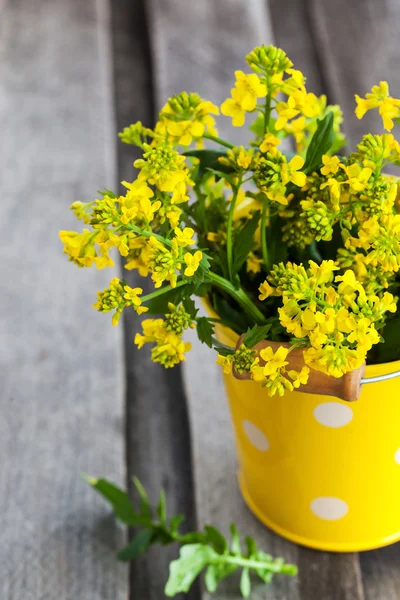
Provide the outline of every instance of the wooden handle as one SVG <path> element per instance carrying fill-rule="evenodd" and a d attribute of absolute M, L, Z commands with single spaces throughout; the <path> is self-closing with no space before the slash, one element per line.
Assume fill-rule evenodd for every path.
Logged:
<path fill-rule="evenodd" d="M 332 377 L 311 368 L 307 384 L 301 385 L 297 391 L 315 394 L 333 396 L 351 402 L 358 399 L 361 391 L 361 380 L 365 371 L 365 361 L 361 367 L 346 374 L 339 378 Z M 300 371 L 305 364 L 302 349 L 294 349 L 288 354 L 287 358 L 288 364 L 286 368 Z M 265 340 L 255 345 L 253 349 L 257 351 L 261 366 L 265 365 L 265 361 L 260 357 L 259 351 L 267 347 L 271 347 L 275 353 L 280 346 L 287 348 L 291 346 L 289 343 L 279 342 L 272 342 Z M 245 380 L 251 379 L 249 373 L 238 374 L 233 367 L 233 374 L 236 379 Z M 238 340 L 236 348 L 238 348 L 242 342 L 244 336 L 242 335 Z"/>

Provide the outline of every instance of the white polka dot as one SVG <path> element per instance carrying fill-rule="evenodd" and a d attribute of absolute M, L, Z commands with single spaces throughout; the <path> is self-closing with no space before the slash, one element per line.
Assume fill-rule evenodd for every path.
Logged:
<path fill-rule="evenodd" d="M 347 513 L 349 509 L 347 504 L 342 499 L 333 497 L 321 497 L 314 499 L 311 503 L 311 511 L 318 517 L 325 520 L 337 520 L 343 518 Z"/>
<path fill-rule="evenodd" d="M 395 453 L 394 458 L 394 459 L 397 464 L 400 464 L 400 449 L 399 447 Z"/>
<path fill-rule="evenodd" d="M 335 402 L 327 402 L 319 405 L 314 410 L 314 417 L 319 423 L 328 427 L 337 428 L 347 425 L 353 419 L 353 411 L 349 406 Z"/>
<path fill-rule="evenodd" d="M 261 451 L 267 451 L 269 448 L 269 443 L 267 438 L 263 432 L 251 422 L 245 419 L 242 424 L 244 432 L 248 439 L 251 444 Z"/>

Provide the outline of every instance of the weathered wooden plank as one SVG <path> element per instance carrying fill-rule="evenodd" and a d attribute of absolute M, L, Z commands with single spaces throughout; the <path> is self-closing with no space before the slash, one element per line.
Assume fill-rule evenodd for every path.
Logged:
<path fill-rule="evenodd" d="M 264 1 L 256 0 L 245 4 L 239 0 L 209 1 L 190 3 L 181 0 L 152 0 L 148 4 L 150 19 L 157 103 L 159 108 L 168 96 L 183 90 L 196 91 L 205 98 L 219 104 L 228 95 L 234 80 L 234 69 L 245 68 L 244 57 L 256 44 L 271 42 L 272 36 Z M 235 521 L 242 531 L 254 536 L 262 546 L 275 555 L 283 555 L 288 560 L 297 562 L 297 548 L 260 525 L 244 505 L 239 493 L 236 480 L 236 459 L 229 412 L 220 373 L 215 363 L 215 355 L 206 347 L 202 346 L 191 336 L 194 348 L 189 354 L 184 370 L 192 435 L 195 486 L 199 524 L 213 523 L 227 532 L 230 522 Z M 262 585 L 254 591 L 253 598 L 287 598 L 293 600 L 300 598 L 297 579 L 278 577 L 269 589 Z M 238 143 L 244 143 L 242 132 L 231 128 L 229 119 L 222 117 L 219 123 L 221 134 Z M 222 585 L 218 595 L 219 600 L 239 598 L 237 580 Z M 209 595 L 203 591 L 202 599 Z"/>
<path fill-rule="evenodd" d="M 106 0 L 1 2 L 0 88 L 0 177 L 2 213 L 0 243 L 2 292 L 0 296 L 0 457 L 0 533 L 0 597 L 6 600 L 88 599 L 125 598 L 129 587 L 126 567 L 115 562 L 115 554 L 125 537 L 102 500 L 79 479 L 82 471 L 121 480 L 124 476 L 122 417 L 123 404 L 122 333 L 111 328 L 109 322 L 91 309 L 96 289 L 102 289 L 110 279 L 107 273 L 78 269 L 64 257 L 57 233 L 59 228 L 72 229 L 78 225 L 67 209 L 73 199 L 92 199 L 101 186 L 113 187 L 115 174 L 112 132 L 112 99 L 110 95 L 109 26 Z"/>
<path fill-rule="evenodd" d="M 125 341 L 127 424 L 126 430 L 128 471 L 129 476 L 137 475 L 155 501 L 160 488 L 164 487 L 167 493 L 168 509 L 172 513 L 182 513 L 186 515 L 188 527 L 195 528 L 194 497 L 192 483 L 190 437 L 186 404 L 180 369 L 166 370 L 151 362 L 147 349 L 139 352 L 133 342 L 134 334 L 140 330 L 140 318 L 132 311 L 126 311 L 124 318 Z M 116 111 L 118 130 L 138 120 L 151 127 L 154 121 L 152 75 L 146 18 L 143 1 L 120 0 L 112 5 Z M 177 548 L 158 548 L 153 549 L 130 565 L 130 595 L 132 599 L 158 600 L 164 597 L 163 590 L 168 577 L 168 565 L 177 555 Z M 135 148 L 119 143 L 118 148 L 118 176 L 120 181 L 132 179 L 133 173 L 132 161 L 139 156 Z M 125 271 L 124 275 L 130 285 L 148 288 L 150 284 L 134 273 Z M 199 588 L 196 584 L 186 597 L 195 600 L 199 597 Z"/>
<path fill-rule="evenodd" d="M 332 99 L 344 107 L 345 129 L 350 141 L 350 147 L 354 148 L 363 134 L 369 131 L 382 132 L 381 119 L 375 110 L 368 113 L 361 122 L 354 117 L 354 92 L 362 95 L 381 80 L 388 80 L 392 96 L 400 97 L 400 74 L 398 68 L 400 53 L 398 42 L 398 33 L 400 25 L 400 7 L 398 3 L 388 0 L 377 3 L 372 0 L 354 0 L 350 2 L 339 0 L 335 2 L 312 0 L 310 4 L 313 28 L 329 79 Z M 400 597 L 400 579 L 397 567 L 400 544 L 380 550 L 361 553 L 360 561 L 366 600 L 372 600 L 379 597 L 385 600 L 391 600 Z"/>

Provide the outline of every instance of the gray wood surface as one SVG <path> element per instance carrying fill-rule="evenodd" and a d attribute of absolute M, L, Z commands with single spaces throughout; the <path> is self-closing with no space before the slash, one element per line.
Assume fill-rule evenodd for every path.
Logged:
<path fill-rule="evenodd" d="M 134 334 L 141 330 L 141 320 L 134 311 L 125 311 L 124 316 L 126 374 L 126 440 L 128 483 L 132 492 L 131 475 L 138 476 L 155 502 L 161 487 L 167 491 L 168 509 L 171 514 L 185 513 L 187 527 L 195 529 L 195 507 L 192 482 L 190 436 L 185 395 L 179 368 L 167 370 L 151 362 L 147 348 L 139 352 L 133 342 Z M 154 121 L 154 97 L 148 33 L 144 2 L 128 0 L 118 0 L 113 6 L 112 27 L 113 31 L 115 104 L 118 130 L 131 123 L 140 120 L 150 127 Z M 178 548 L 170 547 L 161 549 L 156 547 L 132 563 L 130 569 L 130 594 L 132 599 L 157 600 L 164 597 L 163 591 L 167 580 L 169 563 L 177 556 Z M 139 156 L 137 149 L 119 142 L 117 148 L 119 181 L 130 180 L 134 177 L 133 160 Z M 139 286 L 150 291 L 151 284 L 136 273 L 125 271 L 124 276 L 133 287 Z M 196 582 L 187 598 L 195 600 L 199 597 L 199 587 Z"/>
<path fill-rule="evenodd" d="M 108 13 L 106 0 L 50 0 L 39 2 L 28 0 L 21 2 L 0 2 L 0 133 L 0 179 L 1 190 L 0 253 L 1 258 L 0 331 L 0 599 L 5 600 L 124 600 L 128 592 L 127 568 L 115 561 L 115 552 L 124 542 L 125 535 L 99 497 L 80 479 L 80 471 L 123 481 L 123 364 L 121 331 L 111 327 L 109 320 L 91 309 L 97 291 L 109 282 L 109 273 L 78 269 L 67 261 L 58 238 L 58 229 L 72 229 L 77 224 L 67 208 L 73 199 L 92 199 L 100 186 L 114 187 L 114 130 L 110 78 Z"/>

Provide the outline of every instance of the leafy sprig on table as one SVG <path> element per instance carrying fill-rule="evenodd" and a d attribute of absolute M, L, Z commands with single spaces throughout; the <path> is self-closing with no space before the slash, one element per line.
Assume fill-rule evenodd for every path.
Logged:
<path fill-rule="evenodd" d="M 177 542 L 181 545 L 179 558 L 171 562 L 169 576 L 165 589 L 166 596 L 172 597 L 181 592 L 187 592 L 198 575 L 204 570 L 205 574 L 204 580 L 207 590 L 212 593 L 216 591 L 218 584 L 241 568 L 240 591 L 243 598 L 248 598 L 251 592 L 251 584 L 250 573 L 254 573 L 265 583 L 269 583 L 274 574 L 296 575 L 297 569 L 295 565 L 288 564 L 281 558 L 273 558 L 268 554 L 258 549 L 255 540 L 250 537 L 244 537 L 244 550 L 236 527 L 233 523 L 230 528 L 231 536 L 230 544 L 219 530 L 207 524 L 201 532 L 180 533 L 179 529 L 184 518 L 181 514 L 168 519 L 167 514 L 165 493 L 162 489 L 155 510 L 151 505 L 147 494 L 138 478 L 133 479 L 140 498 L 139 508 L 137 511 L 126 492 L 104 478 L 97 479 L 85 476 L 85 480 L 101 495 L 110 502 L 117 518 L 130 527 L 138 528 L 136 534 L 127 546 L 119 552 L 118 559 L 125 561 L 133 560 L 154 544 L 166 545 Z"/>

